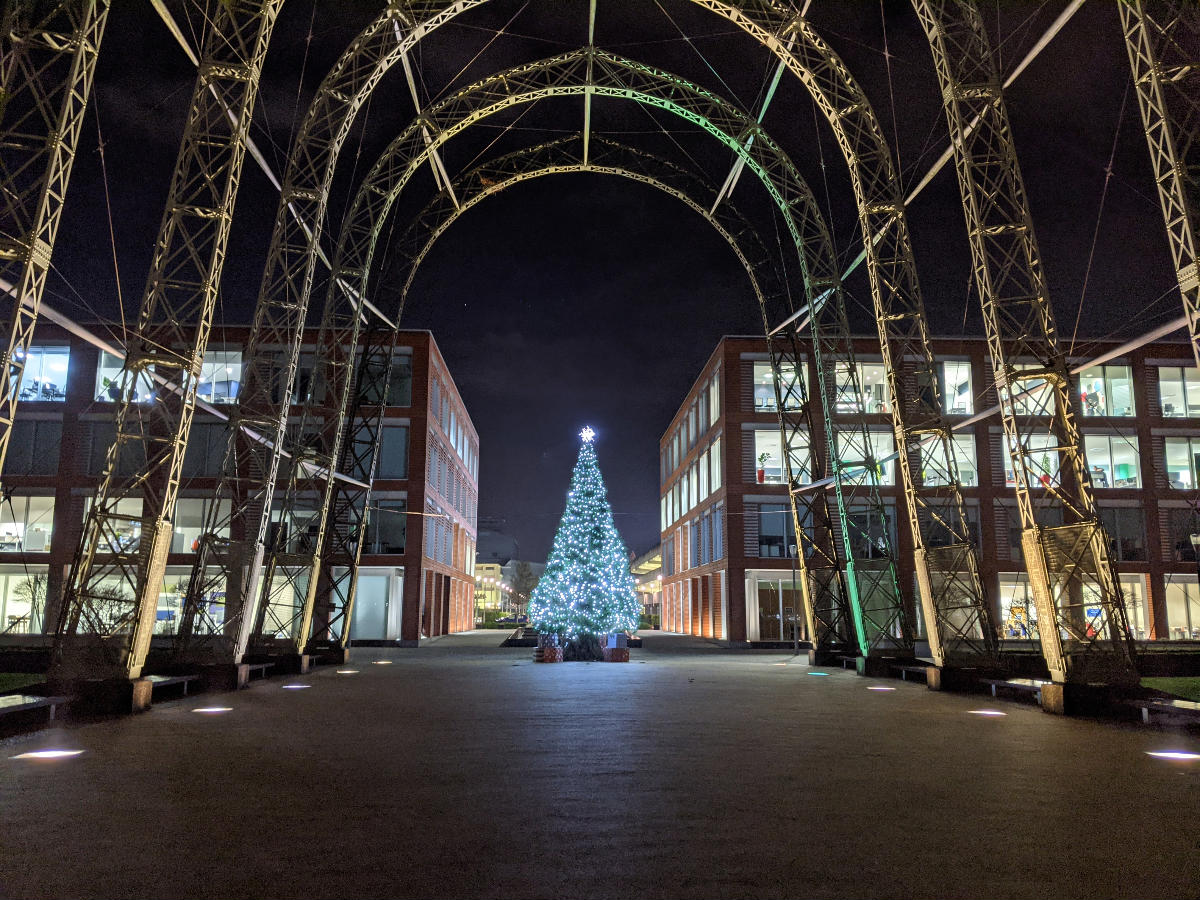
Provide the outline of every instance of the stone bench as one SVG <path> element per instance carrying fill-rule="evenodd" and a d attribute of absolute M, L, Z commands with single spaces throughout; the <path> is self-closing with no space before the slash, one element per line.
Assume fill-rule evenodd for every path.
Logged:
<path fill-rule="evenodd" d="M 186 697 L 188 692 L 188 687 L 191 682 L 199 680 L 200 676 L 197 674 L 181 674 L 179 675 L 154 675 L 146 676 L 146 680 L 150 682 L 152 692 L 164 687 L 178 686 L 182 686 L 182 695 Z"/>
<path fill-rule="evenodd" d="M 899 672 L 902 680 L 906 680 L 911 673 L 915 678 L 918 674 L 922 680 L 928 681 L 928 666 L 915 664 L 892 664 L 888 667 L 891 672 Z"/>
<path fill-rule="evenodd" d="M 12 714 L 38 709 L 48 709 L 48 721 L 54 722 L 57 707 L 70 702 L 73 698 L 62 696 L 45 697 L 32 695 L 18 694 L 0 695 L 0 716 Z"/>
<path fill-rule="evenodd" d="M 1140 709 L 1143 723 L 1150 723 L 1152 714 L 1160 714 L 1176 718 L 1181 718 L 1193 721 L 1200 721 L 1200 703 L 1179 699 L 1170 699 L 1151 698 L 1124 701 L 1128 705 Z"/>
<path fill-rule="evenodd" d="M 1040 706 L 1042 698 L 1042 687 L 1049 682 L 1041 680 L 1026 678 L 999 679 L 983 678 L 980 682 L 990 686 L 992 696 L 997 697 L 999 688 L 1014 692 L 1033 695 Z"/>

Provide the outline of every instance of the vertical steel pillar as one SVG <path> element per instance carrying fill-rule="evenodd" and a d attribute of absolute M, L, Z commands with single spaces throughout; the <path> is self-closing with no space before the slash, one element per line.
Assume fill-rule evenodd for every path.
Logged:
<path fill-rule="evenodd" d="M 107 455 L 104 476 L 88 515 L 67 584 L 57 643 L 62 670 L 139 677 L 149 647 L 173 529 L 174 506 L 243 163 L 246 140 L 270 34 L 283 0 L 216 4 L 209 19 L 197 80 L 137 323 L 120 378 L 115 440 Z M 141 500 L 140 512 L 123 508 L 123 500 Z"/>
<path fill-rule="evenodd" d="M 10 308 L 0 318 L 0 460 L 2 474 L 21 388 L 21 380 L 39 312 L 79 138 L 94 79 L 96 61 L 110 5 L 108 0 L 61 0 L 51 4 L 17 0 L 6 5 L 0 23 L 0 185 L 0 296 Z"/>
<path fill-rule="evenodd" d="M 1144 0 L 1120 0 L 1118 6 L 1172 256 L 1177 274 L 1195 357 L 1200 366 L 1200 274 L 1197 257 L 1197 232 L 1200 228 L 1200 143 L 1196 142 L 1200 125 L 1200 7 L 1189 0 L 1164 0 L 1157 4 L 1159 15 L 1152 17 Z"/>
<path fill-rule="evenodd" d="M 1048 292 L 1000 82 L 983 22 L 972 0 L 912 0 L 931 45 L 948 118 L 973 261 L 975 284 L 979 290 L 1006 437 L 1010 448 L 1023 531 L 1022 544 L 1036 606 L 1043 654 L 1055 682 L 1123 682 L 1136 679 L 1131 636 L 1106 534 L 1097 516 L 1081 441 L 1072 410 L 1070 378 L 1057 338 Z M 1029 416 L 1019 402 L 1034 385 L 1038 416 Z M 1024 357 L 1038 360 L 1026 370 L 1016 362 Z M 1030 440 L 1039 432 L 1051 442 Z M 1045 464 L 1052 453 L 1058 463 Z"/>

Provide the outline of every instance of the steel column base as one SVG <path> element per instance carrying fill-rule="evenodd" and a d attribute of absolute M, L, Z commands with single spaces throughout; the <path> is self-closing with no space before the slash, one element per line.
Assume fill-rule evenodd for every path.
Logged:
<path fill-rule="evenodd" d="M 210 664 L 202 667 L 200 672 L 203 689 L 207 691 L 235 691 L 248 687 L 250 673 L 249 664 Z"/>
<path fill-rule="evenodd" d="M 147 678 L 130 679 L 113 678 L 109 679 L 88 679 L 71 683 L 68 690 L 78 698 L 72 709 L 74 713 L 86 716 L 122 715 L 147 711 L 151 707 L 152 682 Z"/>
<path fill-rule="evenodd" d="M 891 658 L 857 656 L 856 661 L 856 671 L 859 676 L 868 677 L 888 677 L 890 673 L 889 665 L 895 661 Z"/>
<path fill-rule="evenodd" d="M 274 671 L 279 674 L 306 674 L 312 669 L 313 658 L 307 654 L 282 654 L 271 659 L 274 665 Z"/>

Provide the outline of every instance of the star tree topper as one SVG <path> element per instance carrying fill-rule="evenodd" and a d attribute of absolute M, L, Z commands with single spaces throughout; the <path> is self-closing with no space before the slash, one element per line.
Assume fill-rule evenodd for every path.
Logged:
<path fill-rule="evenodd" d="M 590 443 L 594 440 L 595 434 L 594 430 L 589 426 L 585 426 L 583 430 L 580 432 L 580 436 L 584 443 Z"/>

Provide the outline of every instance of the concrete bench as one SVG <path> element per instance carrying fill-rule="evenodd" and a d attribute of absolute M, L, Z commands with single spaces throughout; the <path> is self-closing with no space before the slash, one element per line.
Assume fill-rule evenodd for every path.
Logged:
<path fill-rule="evenodd" d="M 260 678 L 265 679 L 268 674 L 268 670 L 274 666 L 274 662 L 259 662 L 247 664 L 248 673 L 248 678 L 252 680 L 255 676 L 255 672 L 258 672 Z M 186 686 L 185 691 L 186 694 Z"/>
<path fill-rule="evenodd" d="M 147 676 L 147 680 L 151 683 L 151 688 L 152 692 L 164 687 L 177 686 L 182 686 L 182 692 L 183 696 L 187 696 L 188 690 L 188 685 L 192 682 L 198 680 L 200 676 L 196 674 L 183 674 L 181 675 L 153 675 Z"/>
<path fill-rule="evenodd" d="M 38 709 L 48 709 L 48 721 L 54 721 L 57 707 L 70 702 L 72 698 L 61 696 L 44 697 L 40 696 L 19 694 L 13 694 L 0 696 L 0 716 Z"/>
<path fill-rule="evenodd" d="M 1200 721 L 1200 703 L 1178 699 L 1169 699 L 1152 698 L 1125 701 L 1127 705 L 1140 709 L 1143 723 L 1150 723 L 1152 713 L 1187 719 L 1194 721 Z"/>
<path fill-rule="evenodd" d="M 996 679 L 983 678 L 980 682 L 990 686 L 992 696 L 996 697 L 999 689 L 1020 693 L 1032 694 L 1040 706 L 1042 695 L 1042 687 L 1049 682 L 1042 680 L 1028 678 Z"/>
<path fill-rule="evenodd" d="M 850 655 L 840 655 L 836 657 L 844 669 L 853 668 L 857 668 L 857 661 L 858 657 Z"/>
<path fill-rule="evenodd" d="M 919 675 L 921 679 L 927 681 L 928 677 L 928 666 L 913 664 L 891 664 L 888 669 L 893 672 L 899 672 L 902 680 L 906 680 L 910 674 L 915 677 Z"/>

